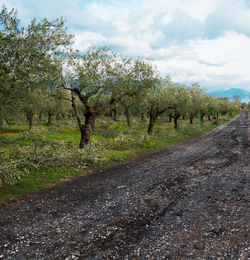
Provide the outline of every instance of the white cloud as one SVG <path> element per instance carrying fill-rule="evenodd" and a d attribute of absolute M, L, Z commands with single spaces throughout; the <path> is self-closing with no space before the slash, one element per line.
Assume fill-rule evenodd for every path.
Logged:
<path fill-rule="evenodd" d="M 250 82 L 249 64 L 250 58 L 250 38 L 242 34 L 239 34 L 235 32 L 228 32 L 223 36 L 217 39 L 209 40 L 207 39 L 194 42 L 193 41 L 181 46 L 181 49 L 176 51 L 179 54 L 168 60 L 158 60 L 157 62 L 162 73 L 172 74 L 177 81 L 200 81 L 210 83 L 213 85 L 224 86 L 228 86 L 228 88 L 232 86 L 241 86 L 241 83 L 244 83 L 244 88 L 250 90 L 250 85 L 245 87 L 245 83 Z"/>
<path fill-rule="evenodd" d="M 50 18 L 65 17 L 70 31 L 76 34 L 74 48 L 83 51 L 92 44 L 97 45 L 106 44 L 128 56 L 141 56 L 153 58 L 158 65 L 161 73 L 172 75 L 176 81 L 197 81 L 207 86 L 234 86 L 243 87 L 250 90 L 250 8 L 248 0 L 179 0 L 171 1 L 159 0 L 155 1 L 147 0 L 112 1 L 60 0 L 45 0 L 41 1 L 29 0 L 0 0 L 0 4 L 4 3 L 8 8 L 18 8 L 21 20 L 26 23 L 34 17 L 40 19 L 46 17 Z"/>

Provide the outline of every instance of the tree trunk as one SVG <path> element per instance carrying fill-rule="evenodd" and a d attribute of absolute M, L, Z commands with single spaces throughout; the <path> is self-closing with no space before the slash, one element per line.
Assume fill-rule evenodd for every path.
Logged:
<path fill-rule="evenodd" d="M 200 118 L 201 123 L 205 122 L 204 121 L 204 119 L 205 113 L 201 113 Z"/>
<path fill-rule="evenodd" d="M 33 111 L 29 111 L 29 113 L 28 111 L 26 115 L 29 125 L 29 132 L 31 132 L 34 128 L 34 115 Z"/>
<path fill-rule="evenodd" d="M 60 115 L 61 114 L 57 113 L 56 118 L 57 121 L 60 120 Z"/>
<path fill-rule="evenodd" d="M 174 117 L 174 128 L 177 129 L 178 127 L 178 117 Z"/>
<path fill-rule="evenodd" d="M 42 112 L 40 112 L 39 115 L 39 120 L 42 120 Z"/>
<path fill-rule="evenodd" d="M 212 116 L 208 115 L 208 120 L 211 121 L 211 117 Z"/>
<path fill-rule="evenodd" d="M 170 112 L 169 117 L 169 122 L 172 122 L 172 114 Z"/>
<path fill-rule="evenodd" d="M 80 128 L 81 134 L 81 138 L 79 146 L 81 148 L 85 147 L 84 146 L 89 144 L 92 130 L 92 126 L 93 122 L 95 119 L 94 115 L 89 112 L 86 112 L 85 115 L 85 125 L 82 125 Z"/>
<path fill-rule="evenodd" d="M 131 125 L 130 117 L 130 113 L 129 109 L 125 109 L 125 114 L 127 122 L 127 126 L 130 127 Z"/>
<path fill-rule="evenodd" d="M 183 114 L 183 118 L 181 119 L 185 120 L 185 114 Z"/>
<path fill-rule="evenodd" d="M 48 119 L 47 124 L 50 125 L 51 123 L 51 121 L 53 113 L 52 113 L 50 109 L 48 112 Z"/>
<path fill-rule="evenodd" d="M 107 117 L 111 118 L 112 120 L 113 118 L 113 110 L 111 110 L 107 113 Z"/>
<path fill-rule="evenodd" d="M 193 120 L 194 116 L 190 116 L 189 118 L 190 120 L 190 124 L 193 124 Z"/>
<path fill-rule="evenodd" d="M 144 122 L 145 118 L 144 117 L 144 113 L 142 113 L 141 116 L 141 122 Z"/>
<path fill-rule="evenodd" d="M 148 128 L 148 132 L 147 130 L 148 135 L 152 135 L 154 126 L 156 120 L 156 116 L 155 118 L 152 114 L 149 114 L 150 118 Z"/>
<path fill-rule="evenodd" d="M 84 146 L 84 140 L 85 130 L 85 126 L 83 125 L 80 126 L 80 131 L 81 135 L 80 140 L 79 148 L 83 148 Z"/>
<path fill-rule="evenodd" d="M 219 112 L 217 112 L 217 120 L 219 117 Z"/>
<path fill-rule="evenodd" d="M 178 127 L 178 120 L 181 115 L 179 112 L 177 112 L 176 108 L 175 111 L 174 116 L 172 115 L 173 120 L 174 118 L 174 128 L 177 129 Z"/>

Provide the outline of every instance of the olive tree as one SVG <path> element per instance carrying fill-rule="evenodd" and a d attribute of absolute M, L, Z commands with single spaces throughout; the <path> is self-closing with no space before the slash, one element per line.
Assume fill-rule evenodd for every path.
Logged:
<path fill-rule="evenodd" d="M 186 86 L 184 85 L 180 85 L 176 86 L 171 82 L 170 81 L 168 85 L 169 101 L 169 106 L 171 107 L 170 112 L 171 110 L 171 117 L 173 118 L 174 122 L 174 128 L 178 129 L 178 120 L 186 111 L 187 105 L 188 107 L 189 95 L 188 90 Z"/>
<path fill-rule="evenodd" d="M 218 108 L 216 101 L 213 97 L 209 96 L 208 95 L 207 102 L 207 116 L 209 121 L 211 121 L 211 116 L 214 117 L 216 117 L 216 115 Z"/>
<path fill-rule="evenodd" d="M 62 77 L 61 85 L 63 88 L 71 91 L 71 100 L 73 108 L 74 108 L 79 128 L 81 133 L 80 148 L 82 148 L 90 142 L 91 130 L 91 126 L 97 117 L 105 113 L 115 102 L 119 102 L 124 96 L 133 96 L 147 88 L 151 88 L 152 84 L 154 71 L 153 67 L 149 62 L 141 60 L 132 61 L 123 59 L 123 60 L 118 59 L 114 53 L 108 47 L 91 47 L 83 54 L 77 54 L 69 62 L 71 70 L 66 77 Z M 80 114 L 75 105 L 76 98 L 79 98 L 85 109 L 84 118 L 84 125 L 82 121 Z"/>
<path fill-rule="evenodd" d="M 187 116 L 188 114 L 190 124 L 193 124 L 193 120 L 197 115 L 200 111 L 203 105 L 202 102 L 204 101 L 204 97 L 206 96 L 205 92 L 201 89 L 198 83 L 194 83 L 189 90 L 189 97 L 187 107 Z"/>
<path fill-rule="evenodd" d="M 14 106 L 16 105 L 15 98 L 18 96 L 17 89 L 13 87 L 16 85 L 16 81 L 14 79 L 14 75 L 13 71 L 15 67 L 16 57 L 15 59 L 16 47 L 18 40 L 16 36 L 19 32 L 18 28 L 19 20 L 17 19 L 17 15 L 15 10 L 8 11 L 4 5 L 0 13 L 0 127 L 3 121 L 8 121 L 9 115 L 15 112 Z"/>
<path fill-rule="evenodd" d="M 133 96 L 124 96 L 120 101 L 119 103 L 123 110 L 126 118 L 128 128 L 129 127 L 131 126 L 131 109 L 135 104 L 135 97 Z"/>
<path fill-rule="evenodd" d="M 71 43 L 72 36 L 67 34 L 63 19 L 58 19 L 51 21 L 45 19 L 39 22 L 33 19 L 27 27 L 22 27 L 14 10 L 8 12 L 4 6 L 0 14 L 1 29 L 0 34 L 1 39 L 0 44 L 0 60 L 3 61 L 1 68 L 1 89 L 0 99 L 2 100 L 11 92 L 10 100 L 15 108 L 15 113 L 19 109 L 25 112 L 31 129 L 33 125 L 34 111 L 35 106 L 32 97 L 36 97 L 40 94 L 45 93 L 49 88 L 55 79 L 55 75 L 58 74 L 58 64 L 61 56 L 64 52 L 65 47 Z"/>
<path fill-rule="evenodd" d="M 158 80 L 158 84 L 156 84 L 153 88 L 148 91 L 146 98 L 146 111 L 149 116 L 149 123 L 147 133 L 152 136 L 154 125 L 159 116 L 171 108 L 170 105 L 170 99 L 169 95 L 168 90 L 164 85 L 165 82 L 159 79 Z M 168 82 L 171 79 L 167 79 Z"/>

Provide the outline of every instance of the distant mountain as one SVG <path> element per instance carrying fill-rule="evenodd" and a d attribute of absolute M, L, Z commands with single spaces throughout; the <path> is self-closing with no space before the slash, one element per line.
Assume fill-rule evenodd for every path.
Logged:
<path fill-rule="evenodd" d="M 228 90 L 221 90 L 210 92 L 208 92 L 208 94 L 214 97 L 224 97 L 229 99 L 233 99 L 236 96 L 244 100 L 249 100 L 250 98 L 250 92 L 246 90 L 237 88 L 232 88 Z"/>

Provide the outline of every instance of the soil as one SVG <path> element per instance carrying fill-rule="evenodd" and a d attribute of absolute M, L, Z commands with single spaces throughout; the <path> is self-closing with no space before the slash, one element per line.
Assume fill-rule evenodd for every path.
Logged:
<path fill-rule="evenodd" d="M 230 122 L 204 135 L 190 139 L 179 144 L 136 158 L 130 162 L 106 168 L 99 169 L 90 175 L 77 177 L 49 188 L 0 204 L 0 259 L 107 259 L 217 259 L 249 259 L 247 253 L 249 245 L 249 199 L 248 195 L 250 179 L 249 119 L 247 111 L 242 111 L 240 115 Z"/>

